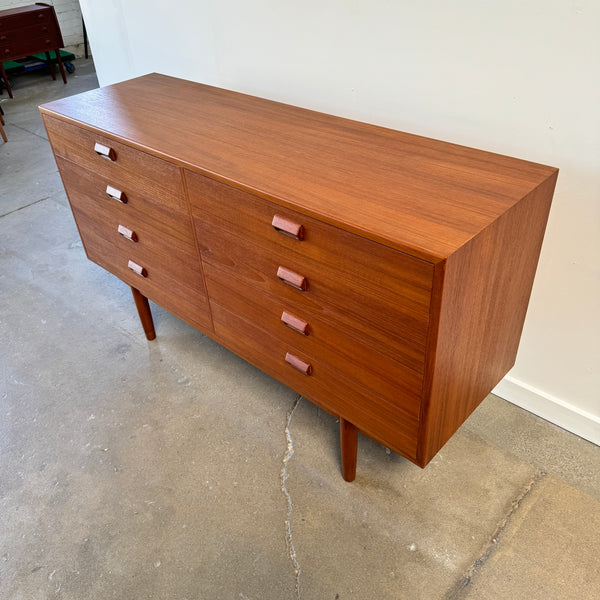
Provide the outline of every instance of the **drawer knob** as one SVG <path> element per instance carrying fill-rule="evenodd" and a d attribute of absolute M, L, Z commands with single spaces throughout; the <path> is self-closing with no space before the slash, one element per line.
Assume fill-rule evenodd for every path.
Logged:
<path fill-rule="evenodd" d="M 143 277 L 147 277 L 147 273 L 146 269 L 138 264 L 131 260 L 129 260 L 128 263 L 128 268 L 134 272 L 138 275 Z"/>
<path fill-rule="evenodd" d="M 277 277 L 282 281 L 288 285 L 297 289 L 301 291 L 306 291 L 308 287 L 308 283 L 305 277 L 290 270 L 284 267 L 279 266 L 277 272 Z"/>
<path fill-rule="evenodd" d="M 138 237 L 136 233 L 128 228 L 120 224 L 118 226 L 118 230 L 117 230 L 120 235 L 133 242 L 137 242 L 138 241 Z"/>
<path fill-rule="evenodd" d="M 285 325 L 298 332 L 306 336 L 309 334 L 309 324 L 305 321 L 285 311 L 283 311 L 281 316 L 281 320 Z"/>
<path fill-rule="evenodd" d="M 296 223 L 278 215 L 274 215 L 272 222 L 272 225 L 278 232 L 300 241 L 304 239 L 304 229 L 303 225 Z"/>
<path fill-rule="evenodd" d="M 308 376 L 312 375 L 312 365 L 303 361 L 303 360 L 288 352 L 286 354 L 285 361 L 293 367 Z"/>
<path fill-rule="evenodd" d="M 111 198 L 125 204 L 127 203 L 127 198 L 125 193 L 107 184 L 106 190 L 106 194 Z"/>
<path fill-rule="evenodd" d="M 100 156 L 109 160 L 115 161 L 117 157 L 114 149 L 96 142 L 94 146 L 94 151 Z"/>

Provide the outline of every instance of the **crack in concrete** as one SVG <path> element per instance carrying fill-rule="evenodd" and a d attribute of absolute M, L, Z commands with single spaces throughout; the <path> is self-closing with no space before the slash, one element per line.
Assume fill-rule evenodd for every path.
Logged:
<path fill-rule="evenodd" d="M 43 135 L 30 130 L 23 126 L 18 124 L 18 123 L 13 122 L 9 124 L 4 125 L 6 126 L 13 127 L 31 135 L 33 135 L 49 143 L 48 138 Z"/>
<path fill-rule="evenodd" d="M 0 218 L 10 215 L 35 205 L 39 203 L 49 199 L 52 196 L 48 196 L 32 202 L 23 206 L 21 206 L 13 210 L 6 213 L 0 215 Z"/>
<path fill-rule="evenodd" d="M 512 501 L 510 509 L 504 518 L 497 526 L 493 534 L 489 543 L 485 548 L 479 557 L 457 583 L 453 590 L 450 590 L 444 600 L 457 600 L 460 594 L 470 583 L 473 577 L 489 557 L 491 553 L 495 548 L 500 540 L 512 517 L 518 509 L 525 498 L 530 494 L 533 489 L 547 474 L 545 471 L 538 471 L 517 497 Z"/>
<path fill-rule="evenodd" d="M 301 570 L 293 543 L 291 528 L 291 517 L 293 506 L 291 497 L 286 485 L 287 480 L 289 476 L 288 470 L 288 464 L 294 453 L 293 441 L 290 431 L 290 425 L 292 417 L 298 406 L 302 396 L 298 395 L 295 399 L 294 403 L 287 415 L 285 431 L 287 445 L 286 452 L 283 459 L 283 466 L 281 472 L 281 488 L 287 500 L 288 506 L 288 510 L 285 523 L 286 527 L 286 531 L 285 536 L 287 552 L 294 567 L 295 577 L 295 588 L 297 600 L 300 600 L 300 578 Z"/>

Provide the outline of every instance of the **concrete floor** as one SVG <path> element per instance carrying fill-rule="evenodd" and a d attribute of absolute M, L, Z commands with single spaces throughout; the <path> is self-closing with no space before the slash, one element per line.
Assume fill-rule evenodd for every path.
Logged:
<path fill-rule="evenodd" d="M 42 73 L 17 78 L 14 101 L 1 96 L 9 141 L 0 148 L 0 599 L 134 599 L 340 600 L 595 599 L 600 597 L 600 449 L 491 395 L 424 471 L 368 439 L 360 438 L 357 481 L 348 485 L 340 476 L 338 431 L 336 420 L 154 305 L 158 339 L 146 342 L 127 286 L 86 260 L 37 111 L 37 104 L 97 86 L 92 62 L 79 60 L 66 86 Z"/>

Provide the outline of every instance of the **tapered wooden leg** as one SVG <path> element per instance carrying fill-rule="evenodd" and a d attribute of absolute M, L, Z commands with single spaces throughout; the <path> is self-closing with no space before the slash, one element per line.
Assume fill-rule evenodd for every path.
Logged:
<path fill-rule="evenodd" d="M 342 473 L 344 480 L 348 482 L 354 481 L 356 473 L 357 455 L 357 445 L 358 431 L 356 427 L 351 423 L 340 417 L 340 439 L 341 451 Z"/>
<path fill-rule="evenodd" d="M 45 53 L 48 68 L 51 74 L 53 80 L 56 80 L 55 68 L 50 56 L 50 54 L 47 50 Z"/>
<path fill-rule="evenodd" d="M 150 340 L 154 340 L 156 336 L 154 328 L 153 320 L 149 304 L 148 299 L 144 296 L 135 288 L 131 287 L 132 292 L 138 313 L 141 322 L 147 339 Z"/>
<path fill-rule="evenodd" d="M 65 71 L 62 59 L 60 52 L 60 49 L 56 49 L 55 52 L 60 71 L 64 84 L 68 83 L 67 82 Z"/>

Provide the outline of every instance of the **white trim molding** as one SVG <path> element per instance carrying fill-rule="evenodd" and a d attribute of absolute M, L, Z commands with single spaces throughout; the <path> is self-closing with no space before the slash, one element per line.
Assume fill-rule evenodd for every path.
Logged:
<path fill-rule="evenodd" d="M 592 442 L 600 446 L 600 417 L 590 413 L 512 377 L 507 375 L 494 389 L 492 393 L 556 425 Z"/>

